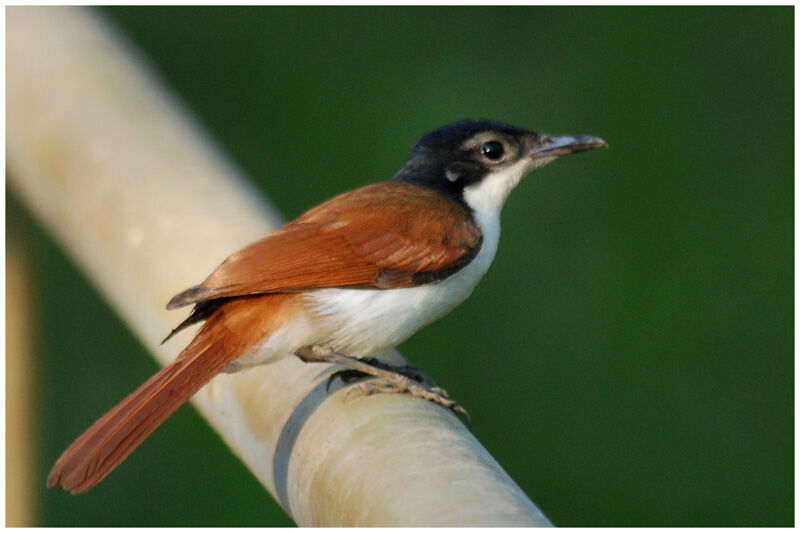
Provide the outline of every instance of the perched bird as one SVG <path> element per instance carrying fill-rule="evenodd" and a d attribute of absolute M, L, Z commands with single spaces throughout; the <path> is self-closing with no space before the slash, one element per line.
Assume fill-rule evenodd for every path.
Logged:
<path fill-rule="evenodd" d="M 445 391 L 427 383 L 415 370 L 391 367 L 371 358 L 401 343 L 417 330 L 449 312 L 468 297 L 493 260 L 499 240 L 501 206 L 525 173 L 563 155 L 605 146 L 603 139 L 587 136 L 549 136 L 491 120 L 464 120 L 428 133 L 413 146 L 409 158 L 392 180 L 368 185 L 336 197 L 312 209 L 280 229 L 231 255 L 202 283 L 177 294 L 167 305 L 168 310 L 194 304 L 193 313 L 168 336 L 193 323 L 205 320 L 197 335 L 180 355 L 92 425 L 58 459 L 47 480 L 48 487 L 60 486 L 77 494 L 94 487 L 170 415 L 215 375 L 273 362 L 294 355 L 308 362 L 329 362 L 377 378 L 355 384 L 364 392 L 405 392 L 463 412 Z"/>

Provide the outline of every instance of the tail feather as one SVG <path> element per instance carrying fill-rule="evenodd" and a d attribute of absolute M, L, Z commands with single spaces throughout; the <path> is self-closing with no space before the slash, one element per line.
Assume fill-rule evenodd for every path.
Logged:
<path fill-rule="evenodd" d="M 121 462 L 170 415 L 230 362 L 232 354 L 222 343 L 208 339 L 208 335 L 199 335 L 196 342 L 191 343 L 176 360 L 153 376 L 94 424 L 65 451 L 53 467 L 47 481 L 47 487 L 60 486 L 75 493 L 85 492 L 99 482 Z"/>
<path fill-rule="evenodd" d="M 241 355 L 253 344 L 286 324 L 300 307 L 301 296 L 294 294 L 271 294 L 237 298 L 222 302 L 210 315 L 194 339 L 173 362 L 154 375 L 85 431 L 59 458 L 47 479 L 47 488 L 62 487 L 76 494 L 89 490 L 104 478 L 165 420 L 232 361 Z"/>
<path fill-rule="evenodd" d="M 171 364 L 162 369 L 98 420 L 75 441 L 61 456 L 52 469 L 47 480 L 48 488 L 60 486 L 77 494 L 88 490 L 98 483 L 118 465 L 170 415 L 254 342 L 273 331 L 290 318 L 291 305 L 283 305 L 288 295 L 266 295 L 261 297 L 236 299 L 221 305 L 208 319 L 195 338 Z"/>

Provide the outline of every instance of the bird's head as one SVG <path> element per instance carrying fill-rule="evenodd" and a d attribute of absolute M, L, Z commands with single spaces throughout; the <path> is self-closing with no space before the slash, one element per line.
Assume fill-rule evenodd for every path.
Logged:
<path fill-rule="evenodd" d="M 474 210 L 492 214 L 499 212 L 510 192 L 527 172 L 550 162 L 558 156 L 592 149 L 607 145 L 601 138 L 587 136 L 550 136 L 499 122 L 486 120 L 463 120 L 430 132 L 420 138 L 412 148 L 408 161 L 395 176 L 395 180 L 407 181 L 436 189 L 465 203 Z"/>

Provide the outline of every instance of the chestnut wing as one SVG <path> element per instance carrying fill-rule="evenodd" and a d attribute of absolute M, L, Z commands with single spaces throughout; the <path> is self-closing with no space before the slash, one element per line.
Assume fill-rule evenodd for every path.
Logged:
<path fill-rule="evenodd" d="M 453 274 L 472 260 L 480 248 L 482 237 L 465 206 L 431 189 L 403 182 L 384 182 L 367 186 L 336 197 L 311 210 L 272 234 L 245 247 L 227 258 L 202 284 L 183 291 L 170 301 L 169 308 L 221 298 L 265 293 L 290 292 L 327 287 L 344 287 L 384 289 L 413 286 L 438 280 Z"/>

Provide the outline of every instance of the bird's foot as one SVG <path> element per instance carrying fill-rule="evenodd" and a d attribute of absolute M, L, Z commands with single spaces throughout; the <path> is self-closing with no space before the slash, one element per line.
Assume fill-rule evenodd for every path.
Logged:
<path fill-rule="evenodd" d="M 355 391 L 367 396 L 380 393 L 406 393 L 412 396 L 430 401 L 446 408 L 458 415 L 462 415 L 469 426 L 471 422 L 469 414 L 464 408 L 450 397 L 446 390 L 436 386 L 429 386 L 418 382 L 400 373 L 389 376 L 385 375 L 353 384 L 345 395 L 345 402 Z"/>
<path fill-rule="evenodd" d="M 436 403 L 464 417 L 469 426 L 470 418 L 466 410 L 451 398 L 445 390 L 435 385 L 433 380 L 412 366 L 394 367 L 373 359 L 368 361 L 341 355 L 323 346 L 314 345 L 299 349 L 296 355 L 306 362 L 324 362 L 338 364 L 344 366 L 345 370 L 333 373 L 328 380 L 328 387 L 337 376 L 346 384 L 369 375 L 375 379 L 354 383 L 345 396 L 345 400 L 356 390 L 365 395 L 380 393 L 404 393 Z"/>

